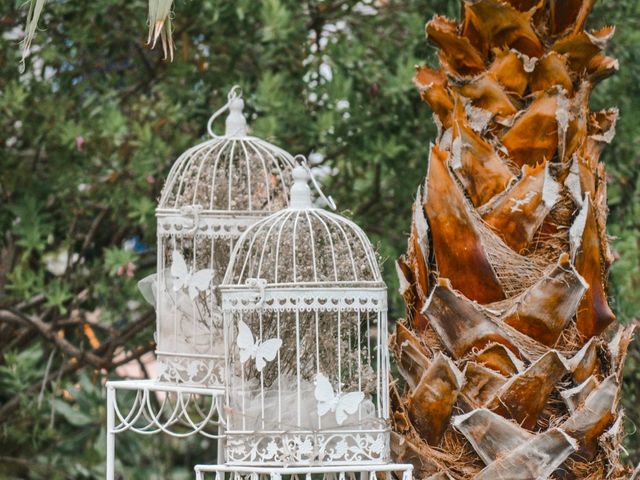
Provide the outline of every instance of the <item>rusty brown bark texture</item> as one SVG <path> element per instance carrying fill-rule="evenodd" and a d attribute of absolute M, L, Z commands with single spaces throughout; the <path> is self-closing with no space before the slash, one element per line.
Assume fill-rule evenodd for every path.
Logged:
<path fill-rule="evenodd" d="M 430 149 L 426 178 L 416 195 L 407 254 L 396 261 L 407 318 L 399 323 L 390 343 L 400 375 L 392 389 L 392 451 L 396 461 L 413 463 L 417 479 L 629 479 L 630 473 L 620 460 L 623 418 L 618 407 L 623 364 L 634 327 L 617 326 L 605 292 L 612 257 L 606 232 L 607 206 L 605 167 L 600 160 L 601 152 L 614 136 L 618 110 L 590 111 L 589 100 L 593 87 L 618 69 L 617 61 L 603 53 L 615 30 L 610 25 L 590 32 L 584 26 L 594 0 L 463 0 L 459 22 L 437 15 L 426 24 L 427 40 L 438 48 L 439 69 L 418 66 L 414 83 L 431 109 L 439 132 Z"/>

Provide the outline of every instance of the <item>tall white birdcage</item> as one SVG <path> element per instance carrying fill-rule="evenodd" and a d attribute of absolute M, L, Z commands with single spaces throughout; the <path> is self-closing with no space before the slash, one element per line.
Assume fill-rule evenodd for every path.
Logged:
<path fill-rule="evenodd" d="M 294 170 L 290 206 L 254 224 L 243 234 L 233 253 L 221 290 L 226 336 L 227 373 L 226 463 L 232 465 L 343 465 L 384 463 L 388 461 L 388 379 L 389 359 L 387 347 L 387 292 L 372 245 L 362 230 L 347 218 L 313 206 L 308 181 L 309 169 L 299 165 Z"/>
<path fill-rule="evenodd" d="M 204 386 L 224 386 L 224 348 L 221 312 L 217 287 L 223 279 L 235 242 L 248 227 L 268 215 L 287 206 L 293 159 L 287 152 L 263 140 L 249 135 L 243 111 L 244 103 L 235 86 L 228 95 L 228 103 L 212 116 L 208 124 L 208 132 L 212 138 L 191 148 L 181 155 L 174 164 L 163 189 L 156 213 L 158 252 L 156 281 L 153 286 L 157 313 L 157 332 L 158 382 Z M 212 129 L 213 120 L 228 109 L 225 134 L 217 136 Z"/>

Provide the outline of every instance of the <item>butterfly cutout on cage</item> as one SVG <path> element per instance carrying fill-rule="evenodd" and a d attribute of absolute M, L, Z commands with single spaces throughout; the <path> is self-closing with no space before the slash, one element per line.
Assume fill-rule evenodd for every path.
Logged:
<path fill-rule="evenodd" d="M 178 291 L 186 288 L 190 299 L 194 300 L 200 292 L 205 291 L 213 279 L 214 273 L 214 269 L 204 269 L 194 272 L 188 268 L 186 261 L 179 251 L 173 249 L 172 256 L 171 275 L 173 279 L 173 291 Z"/>
<path fill-rule="evenodd" d="M 317 401 L 317 409 L 318 415 L 322 417 L 331 411 L 335 413 L 336 422 L 341 426 L 349 415 L 356 413 L 360 404 L 364 399 L 364 393 L 360 392 L 340 393 L 336 394 L 329 380 L 323 374 L 319 373 L 316 377 L 315 397 Z"/>
<path fill-rule="evenodd" d="M 273 361 L 277 355 L 279 350 L 282 345 L 282 339 L 276 338 L 263 341 L 256 341 L 248 325 L 241 320 L 238 323 L 237 345 L 239 349 L 240 362 L 243 364 L 250 359 L 255 359 L 256 368 L 258 372 L 262 371 L 268 362 Z"/>

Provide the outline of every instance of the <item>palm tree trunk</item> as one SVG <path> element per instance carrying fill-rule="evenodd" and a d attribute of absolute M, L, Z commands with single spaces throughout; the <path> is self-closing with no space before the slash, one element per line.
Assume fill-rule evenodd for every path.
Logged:
<path fill-rule="evenodd" d="M 414 80 L 424 101 L 431 106 L 439 132 L 431 148 L 426 178 L 416 197 L 407 254 L 396 262 L 408 318 L 399 324 L 391 342 L 400 375 L 392 393 L 393 415 L 392 451 L 397 461 L 414 463 L 417 478 L 514 480 L 521 479 L 627 479 L 631 475 L 619 460 L 623 430 L 618 404 L 623 363 L 634 329 L 614 326 L 615 317 L 607 301 L 606 282 L 612 258 L 605 229 L 607 216 L 606 177 L 600 154 L 614 136 L 618 110 L 590 111 L 589 98 L 594 85 L 617 70 L 618 62 L 602 53 L 615 30 L 611 27 L 586 32 L 585 22 L 594 0 L 463 0 L 461 21 L 436 16 L 426 24 L 427 39 L 439 49 L 439 68 L 419 67 Z"/>

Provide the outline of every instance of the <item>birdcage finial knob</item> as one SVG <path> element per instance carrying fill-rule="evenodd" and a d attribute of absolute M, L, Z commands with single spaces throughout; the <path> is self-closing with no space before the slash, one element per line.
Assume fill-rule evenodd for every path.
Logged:
<path fill-rule="evenodd" d="M 290 208 L 297 209 L 301 209 L 312 208 L 311 193 L 308 183 L 309 177 L 309 173 L 307 168 L 300 164 L 299 164 L 292 170 L 292 176 L 294 181 L 290 191 L 291 195 Z"/>
<path fill-rule="evenodd" d="M 228 105 L 229 113 L 226 119 L 225 126 L 225 136 L 232 137 L 246 136 L 248 132 L 246 119 L 243 114 L 244 102 L 242 98 L 242 94 L 239 87 L 235 86 L 229 93 L 228 98 Z"/>

